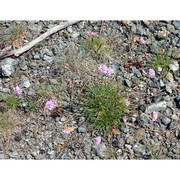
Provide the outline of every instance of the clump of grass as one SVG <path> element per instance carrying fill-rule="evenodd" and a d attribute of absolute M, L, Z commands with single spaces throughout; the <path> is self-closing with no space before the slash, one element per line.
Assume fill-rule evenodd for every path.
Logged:
<path fill-rule="evenodd" d="M 122 124 L 123 120 L 123 116 L 128 114 L 130 112 L 130 108 L 126 106 L 125 101 L 126 95 L 124 91 L 120 85 L 116 83 L 110 83 L 106 82 L 101 84 L 96 84 L 88 88 L 88 92 L 84 95 L 82 97 L 82 106 L 85 110 L 87 116 L 90 121 L 91 122 L 92 122 L 94 127 L 93 128 L 97 131 L 103 132 L 105 134 L 109 133 L 112 129 L 113 128 L 118 128 L 118 126 Z"/>
<path fill-rule="evenodd" d="M 14 24 L 16 23 L 12 24 L 9 28 L 4 31 L 2 41 L 1 39 L 1 44 L 6 45 L 12 45 L 14 49 L 17 48 L 21 47 L 23 43 L 25 36 L 26 38 L 26 33 L 25 26 L 24 26 L 21 24 Z"/>
<path fill-rule="evenodd" d="M 164 51 L 160 54 L 155 55 L 154 59 L 154 63 L 152 64 L 152 68 L 156 70 L 157 72 L 158 67 L 161 67 L 162 68 L 162 72 L 163 76 L 166 76 L 169 71 L 169 66 L 172 62 L 172 61 L 168 55 L 168 51 Z"/>
<path fill-rule="evenodd" d="M 81 44 L 84 49 L 89 51 L 92 56 L 96 58 L 100 58 L 100 59 L 108 56 L 108 52 L 109 53 L 111 48 L 110 47 L 108 43 L 108 41 L 105 37 L 95 36 L 88 36 L 85 42 L 81 42 Z"/>
<path fill-rule="evenodd" d="M 29 99 L 28 102 L 28 104 L 27 104 L 30 110 L 33 111 L 37 109 L 37 104 L 35 103 L 36 102 L 31 99 Z"/>
<path fill-rule="evenodd" d="M 21 99 L 17 97 L 14 95 L 8 95 L 5 99 L 6 106 L 10 108 L 16 108 L 20 106 L 21 104 Z"/>
<path fill-rule="evenodd" d="M 8 121 L 9 117 L 9 114 L 5 112 L 0 112 L 0 132 L 1 132 L 9 128 L 10 125 L 11 127 L 11 123 L 12 122 Z"/>

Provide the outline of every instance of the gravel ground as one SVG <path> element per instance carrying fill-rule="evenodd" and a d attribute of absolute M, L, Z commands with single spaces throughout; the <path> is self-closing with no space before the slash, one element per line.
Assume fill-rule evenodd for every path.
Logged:
<path fill-rule="evenodd" d="M 12 94 L 12 86 L 19 85 L 23 90 L 23 95 L 30 98 L 41 107 L 35 110 L 31 110 L 25 101 L 18 108 L 10 112 L 11 118 L 16 122 L 16 126 L 5 132 L 0 133 L 0 159 L 180 159 L 180 70 L 179 66 L 180 62 L 180 21 L 83 21 L 76 24 L 56 33 L 44 40 L 28 51 L 17 58 L 11 57 L 0 60 L 0 111 L 5 112 L 10 111 L 4 106 L 3 98 L 8 94 Z M 135 108 L 131 117 L 125 117 L 123 125 L 119 127 L 120 133 L 107 136 L 101 134 L 94 134 L 91 128 L 89 128 L 83 109 L 74 103 L 77 95 L 82 89 L 85 82 L 96 77 L 96 70 L 103 61 L 114 69 L 114 73 L 113 78 L 117 78 L 126 88 L 130 102 Z M 114 50 L 109 58 L 99 59 L 88 56 L 86 56 L 80 42 L 86 38 L 88 31 L 92 31 L 99 35 L 104 36 L 109 38 Z M 162 49 L 169 49 L 169 56 L 173 62 L 169 67 L 170 70 L 166 77 L 162 77 L 160 73 L 156 73 L 155 77 L 150 78 L 148 73 L 149 65 L 153 63 L 153 55 L 160 54 Z M 24 43 L 28 42 L 37 37 L 48 29 L 58 25 L 62 21 L 26 21 L 22 22 L 16 22 L 26 27 L 26 33 Z M 51 116 L 44 109 L 44 103 L 51 97 L 55 97 L 64 109 L 63 113 L 59 115 Z M 38 97 L 40 86 L 45 83 L 52 85 L 55 89 L 52 94 L 46 89 L 44 95 L 39 100 Z M 139 69 L 135 66 L 126 67 L 125 60 L 127 56 L 142 62 L 142 68 Z M 0 21 L 0 27 L 1 33 L 8 30 L 14 22 L 10 21 Z M 154 111 L 159 111 L 159 116 L 157 121 L 152 121 L 151 115 Z M 76 129 L 69 134 L 66 134 L 62 131 L 67 127 L 72 126 Z M 136 37 L 142 37 L 146 43 L 132 43 Z M 95 139 L 97 135 L 102 137 L 101 143 L 97 145 Z M 15 47 L 22 46 L 21 42 L 16 42 Z M 89 74 L 87 81 L 86 70 L 87 65 Z M 77 63 L 76 59 L 84 59 Z"/>

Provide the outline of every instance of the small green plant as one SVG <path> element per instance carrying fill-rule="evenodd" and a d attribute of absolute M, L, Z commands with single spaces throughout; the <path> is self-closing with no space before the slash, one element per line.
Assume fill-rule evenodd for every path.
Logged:
<path fill-rule="evenodd" d="M 1 39 L 1 44 L 4 45 L 12 45 L 14 49 L 15 48 L 18 48 L 22 46 L 24 39 L 26 35 L 25 26 L 22 26 L 22 24 L 14 24 L 16 23 L 13 24 L 8 28 L 4 31 L 2 41 Z"/>
<path fill-rule="evenodd" d="M 95 130 L 103 132 L 105 134 L 109 133 L 112 129 L 113 128 L 118 128 L 118 126 L 122 124 L 124 115 L 130 112 L 130 108 L 126 106 L 125 101 L 126 95 L 122 88 L 121 88 L 119 84 L 115 83 L 111 83 L 105 82 L 101 84 L 96 84 L 88 88 L 88 92 L 82 97 L 82 107 L 84 108 L 88 118 L 93 124 Z"/>
<path fill-rule="evenodd" d="M 21 104 L 21 99 L 17 97 L 14 95 L 8 95 L 5 100 L 7 107 L 14 108 L 16 108 L 20 106 Z"/>
<path fill-rule="evenodd" d="M 5 112 L 1 113 L 0 111 L 0 132 L 8 128 L 11 124 L 8 120 L 7 122 L 8 116 L 9 115 Z"/>
<path fill-rule="evenodd" d="M 157 145 L 148 144 L 147 147 L 148 150 L 151 155 L 152 159 L 167 159 L 166 155 L 167 151 L 167 149 L 165 145 L 163 143 L 161 146 L 157 144 Z"/>
<path fill-rule="evenodd" d="M 34 110 L 37 108 L 37 104 L 31 99 L 28 100 L 28 105 L 29 109 L 33 111 Z"/>
<path fill-rule="evenodd" d="M 1 132 L 5 132 L 7 131 L 13 127 L 14 127 L 16 123 L 15 119 L 17 118 L 13 117 L 13 112 L 10 110 L 4 112 L 0 112 L 0 134 Z"/>
<path fill-rule="evenodd" d="M 93 57 L 100 58 L 106 57 L 108 53 L 110 50 L 110 45 L 109 47 L 108 42 L 106 38 L 98 36 L 88 36 L 85 42 L 81 42 L 82 47 L 90 52 L 90 53 Z"/>
<path fill-rule="evenodd" d="M 168 53 L 168 51 L 164 51 L 160 54 L 157 54 L 154 58 L 154 63 L 152 64 L 152 68 L 156 70 L 157 71 L 159 66 L 160 67 L 162 68 L 162 75 L 165 76 L 166 76 L 169 71 L 169 66 L 172 62 L 173 61 L 169 58 Z"/>

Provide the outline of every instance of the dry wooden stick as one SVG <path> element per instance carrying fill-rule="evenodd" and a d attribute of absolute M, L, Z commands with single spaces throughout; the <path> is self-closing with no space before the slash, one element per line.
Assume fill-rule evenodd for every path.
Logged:
<path fill-rule="evenodd" d="M 7 52 L 3 52 L 3 54 L 0 54 L 0 59 L 2 59 L 13 55 L 17 57 L 31 48 L 49 36 L 69 26 L 77 23 L 81 21 L 79 20 L 75 20 L 77 21 L 68 21 L 66 24 L 58 25 L 48 30 L 44 33 L 35 39 L 28 43 L 24 46 L 18 49 Z"/>

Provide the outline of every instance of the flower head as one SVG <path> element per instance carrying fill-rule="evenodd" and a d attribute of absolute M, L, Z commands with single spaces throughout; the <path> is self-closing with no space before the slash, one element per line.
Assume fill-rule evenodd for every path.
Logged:
<path fill-rule="evenodd" d="M 66 129 L 62 131 L 64 132 L 62 133 L 68 134 L 72 131 Z"/>
<path fill-rule="evenodd" d="M 89 31 L 87 33 L 88 36 L 95 36 L 97 34 L 93 33 L 95 32 Z"/>
<path fill-rule="evenodd" d="M 23 94 L 22 93 L 22 89 L 18 86 L 14 87 L 13 89 L 17 95 Z"/>
<path fill-rule="evenodd" d="M 153 116 L 152 121 L 156 121 L 158 118 L 158 112 L 156 112 L 154 111 L 152 115 Z"/>
<path fill-rule="evenodd" d="M 162 70 L 162 68 L 160 67 L 158 67 L 158 72 L 161 72 Z"/>
<path fill-rule="evenodd" d="M 110 67 L 105 66 L 107 65 L 100 65 L 98 69 L 101 73 L 106 74 L 109 76 L 111 76 L 113 73 L 113 69 Z"/>
<path fill-rule="evenodd" d="M 141 38 L 140 36 L 140 40 L 139 40 L 141 44 L 145 44 L 145 42 L 142 36 Z"/>
<path fill-rule="evenodd" d="M 154 70 L 150 68 L 149 71 L 149 73 L 150 77 L 154 77 L 155 75 L 155 71 Z"/>
<path fill-rule="evenodd" d="M 50 110 L 54 109 L 57 105 L 57 102 L 54 100 L 50 100 L 45 103 L 45 108 Z"/>
<path fill-rule="evenodd" d="M 101 143 L 101 136 L 97 136 L 96 139 L 95 143 L 97 144 L 97 145 Z"/>

